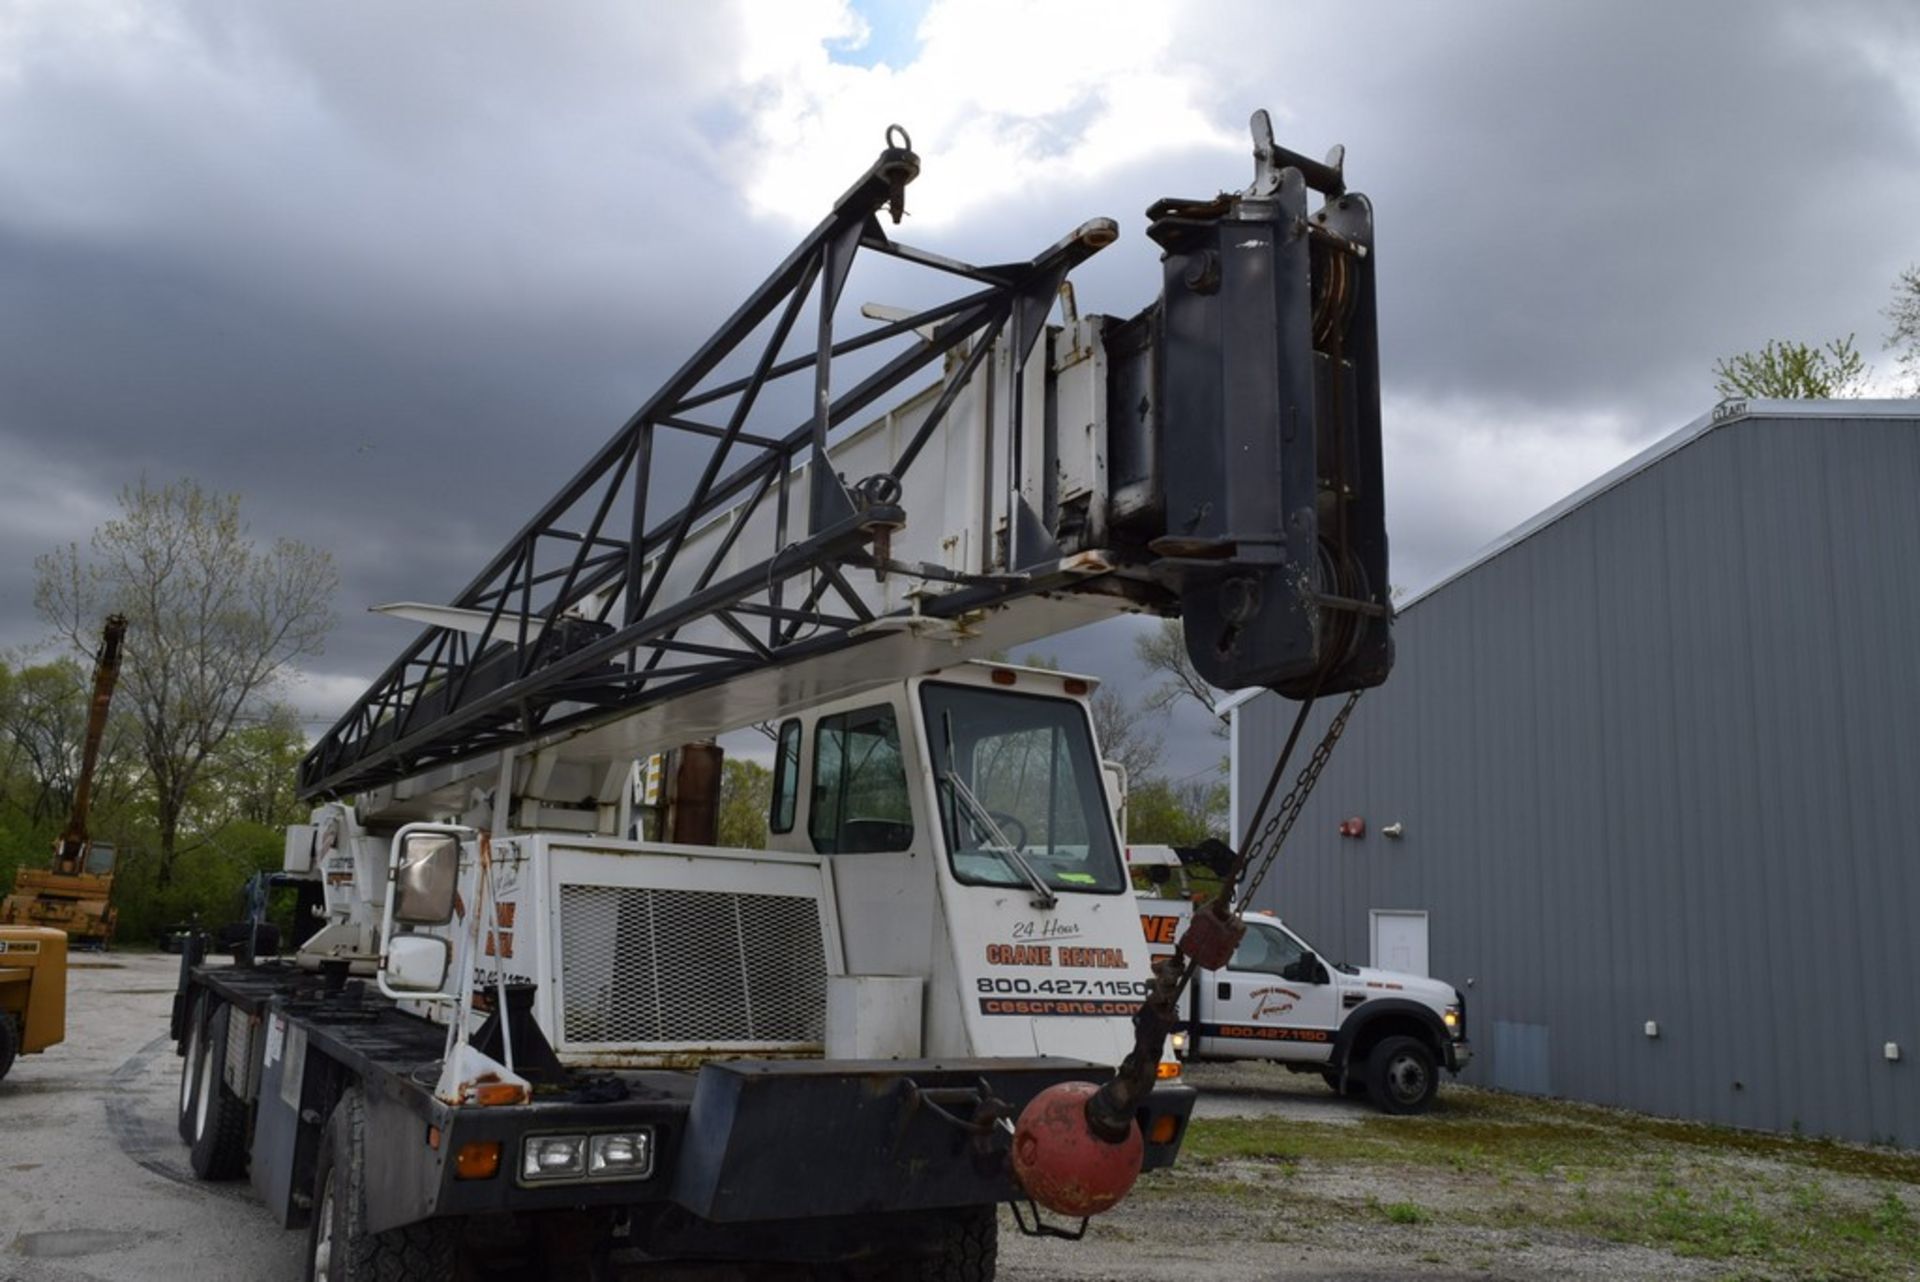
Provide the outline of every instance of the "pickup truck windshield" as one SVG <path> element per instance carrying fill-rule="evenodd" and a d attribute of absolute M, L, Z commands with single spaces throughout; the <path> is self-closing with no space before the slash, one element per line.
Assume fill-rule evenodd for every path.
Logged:
<path fill-rule="evenodd" d="M 955 877 L 966 884 L 1021 887 L 1029 883 L 1022 861 L 1054 892 L 1116 893 L 1126 888 L 1085 710 L 1077 701 L 976 687 L 927 683 L 921 688 L 927 741 L 934 766 L 940 819 Z M 977 801 L 989 824 L 949 782 L 949 771 Z M 998 849 L 991 828 L 997 828 L 1020 858 Z"/>

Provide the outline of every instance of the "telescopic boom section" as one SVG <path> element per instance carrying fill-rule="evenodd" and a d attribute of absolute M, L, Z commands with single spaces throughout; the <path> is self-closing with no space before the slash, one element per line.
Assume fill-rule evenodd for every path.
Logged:
<path fill-rule="evenodd" d="M 1255 185 L 1212 200 L 1157 203 L 1150 233 L 1166 248 L 1163 299 L 1125 323 L 1094 315 L 1048 324 L 1069 272 L 1118 235 L 1112 220 L 1091 220 L 1028 261 L 977 267 L 891 240 L 880 214 L 898 219 L 921 164 L 902 130 L 784 262 L 450 604 L 387 607 L 427 627 L 302 762 L 301 791 L 308 798 L 360 792 L 504 749 L 564 740 L 568 755 L 608 762 L 772 717 L 821 697 L 901 678 L 1129 610 L 1183 615 L 1194 662 L 1215 684 L 1329 692 L 1378 683 L 1389 667 L 1369 205 L 1340 186 L 1338 158 L 1310 163 L 1276 148 L 1257 115 Z M 874 263 L 916 307 L 849 336 L 840 328 L 856 263 Z M 1309 186 L 1329 199 L 1309 215 Z"/>
<path fill-rule="evenodd" d="M 128 622 L 122 615 L 111 615 L 105 621 L 101 649 L 97 657 L 80 769 L 75 786 L 73 804 L 67 824 L 56 845 L 54 871 L 67 874 L 80 873 L 83 869 L 88 842 L 92 785 L 112 697 L 117 681 L 121 659 L 121 647 Z"/>

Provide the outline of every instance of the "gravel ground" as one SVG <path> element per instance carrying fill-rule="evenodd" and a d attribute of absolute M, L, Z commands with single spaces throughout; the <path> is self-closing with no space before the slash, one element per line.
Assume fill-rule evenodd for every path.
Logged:
<path fill-rule="evenodd" d="M 1455 1165 L 1430 1159 L 1460 1127 L 1542 1129 L 1548 1143 L 1638 1124 L 1629 1116 L 1576 1111 L 1449 1087 L 1431 1118 L 1394 1119 L 1385 1143 L 1426 1144 L 1427 1161 L 1382 1159 L 1382 1121 L 1367 1106 L 1334 1097 L 1316 1077 L 1291 1075 L 1267 1065 L 1199 1065 L 1192 1070 L 1212 1144 L 1170 1172 L 1153 1172 L 1079 1243 L 1023 1237 L 1003 1211 L 1000 1277 L 1009 1282 L 1206 1278 L 1211 1282 L 1293 1279 L 1647 1279 L 1832 1276 L 1920 1278 L 1920 1266 L 1806 1267 L 1804 1254 L 1708 1258 L 1622 1242 L 1620 1232 L 1574 1231 L 1533 1209 L 1566 1207 L 1571 1176 L 1564 1156 L 1503 1166 L 1482 1155 Z M 68 1041 L 44 1054 L 22 1059 L 0 1087 L 0 1282 L 117 1282 L 159 1278 L 198 1282 L 289 1282 L 301 1276 L 304 1235 L 279 1229 L 242 1183 L 210 1186 L 193 1180 L 172 1123 L 180 1065 L 163 1033 L 178 959 L 155 954 L 77 959 L 71 978 Z M 1673 1147 L 1683 1186 L 1746 1198 L 1805 1199 L 1810 1169 L 1798 1155 L 1721 1153 L 1684 1140 Z M 1920 1218 L 1920 1178 L 1880 1165 L 1851 1177 L 1822 1155 L 1817 1211 L 1885 1203 L 1897 1221 L 1903 1204 Z M 1596 1201 L 1611 1200 L 1638 1173 L 1597 1162 L 1591 1173 Z M 1277 1134 L 1297 1155 L 1273 1156 L 1264 1146 Z M 1889 1229 L 1912 1240 L 1913 1220 Z M 1260 1142 L 1234 1150 L 1242 1130 Z"/>
<path fill-rule="evenodd" d="M 0 1086 L 0 1282 L 140 1282 L 161 1278 L 211 1282 L 259 1282 L 300 1277 L 303 1239 L 278 1227 L 243 1184 L 211 1186 L 194 1181 L 173 1124 L 180 1064 L 164 1034 L 179 959 L 159 954 L 76 955 L 69 975 L 68 1040 L 40 1055 L 21 1058 Z"/>
<path fill-rule="evenodd" d="M 1023 1238 L 1003 1212 L 1001 1278 L 1013 1282 L 1095 1279 L 1125 1282 L 1204 1276 L 1211 1282 L 1264 1282 L 1270 1278 L 1351 1282 L 1411 1278 L 1442 1282 L 1458 1279 L 1557 1280 L 1723 1278 L 1725 1272 L 1662 1252 L 1579 1239 L 1565 1240 L 1459 1228 L 1437 1243 L 1433 1224 L 1408 1227 L 1328 1213 L 1330 1204 L 1356 1209 L 1415 1198 L 1431 1205 L 1449 1181 L 1426 1187 L 1338 1170 L 1278 1174 L 1243 1162 L 1212 1172 L 1246 1187 L 1223 1194 L 1220 1179 L 1196 1180 L 1190 1167 L 1146 1176 L 1128 1201 L 1094 1223 L 1086 1240 L 1076 1244 Z M 1203 1091 L 1195 1116 L 1210 1119 L 1278 1119 L 1316 1126 L 1355 1126 L 1378 1115 L 1368 1104 L 1335 1097 L 1316 1076 L 1294 1074 L 1267 1063 L 1192 1064 L 1187 1079 Z"/>

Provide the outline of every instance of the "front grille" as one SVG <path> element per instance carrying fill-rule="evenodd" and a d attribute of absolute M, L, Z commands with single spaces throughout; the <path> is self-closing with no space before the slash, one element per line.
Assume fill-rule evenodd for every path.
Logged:
<path fill-rule="evenodd" d="M 562 1039 L 568 1045 L 817 1047 L 824 1039 L 826 964 L 818 900 L 794 896 L 567 884 L 560 886 Z"/>

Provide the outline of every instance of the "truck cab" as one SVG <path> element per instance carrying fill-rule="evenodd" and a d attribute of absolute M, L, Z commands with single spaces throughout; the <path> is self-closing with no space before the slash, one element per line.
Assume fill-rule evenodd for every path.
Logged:
<path fill-rule="evenodd" d="M 1428 977 L 1333 962 L 1274 913 L 1248 911 L 1245 935 L 1225 968 L 1202 972 L 1189 990 L 1184 1049 L 1188 1059 L 1277 1061 L 1294 1072 L 1317 1072 L 1338 1092 L 1369 1097 L 1383 1112 L 1412 1113 L 1427 1110 L 1436 1095 L 1441 1069 L 1458 1074 L 1471 1059 L 1464 996 L 1452 985 Z M 1127 854 L 1138 892 L 1142 929 L 1157 958 L 1171 952 L 1193 910 L 1196 890 L 1173 849 L 1163 846 L 1131 846 Z"/>

